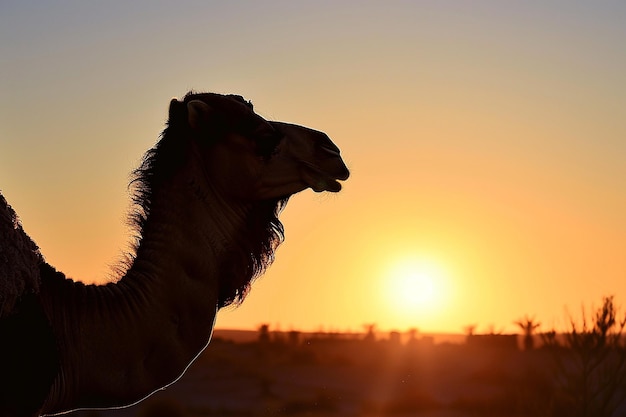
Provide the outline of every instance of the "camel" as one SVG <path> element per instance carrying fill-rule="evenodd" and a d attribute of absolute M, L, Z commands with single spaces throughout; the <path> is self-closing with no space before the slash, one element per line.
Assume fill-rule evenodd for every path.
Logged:
<path fill-rule="evenodd" d="M 5 198 L 0 197 L 0 416 L 23 417 L 57 414 L 79 409 L 120 407 L 134 404 L 177 380 L 209 342 L 218 309 L 242 303 L 253 281 L 272 263 L 276 249 L 285 236 L 278 217 L 291 195 L 310 188 L 316 192 L 339 192 L 349 173 L 338 149 L 326 134 L 302 126 L 263 119 L 242 96 L 192 92 L 170 102 L 168 122 L 157 144 L 147 152 L 131 180 L 133 206 L 130 217 L 135 236 L 132 250 L 121 268 L 119 280 L 103 285 L 88 285 L 72 280 L 48 264 L 25 232 Z"/>

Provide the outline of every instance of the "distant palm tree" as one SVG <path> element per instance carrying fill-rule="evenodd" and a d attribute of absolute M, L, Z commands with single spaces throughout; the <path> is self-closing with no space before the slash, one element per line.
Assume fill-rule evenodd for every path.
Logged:
<path fill-rule="evenodd" d="M 260 325 L 258 330 L 259 332 L 258 338 L 259 342 L 266 343 L 270 342 L 269 324 L 263 324 L 261 325 Z"/>
<path fill-rule="evenodd" d="M 514 322 L 517 325 L 521 328 L 524 333 L 524 340 L 523 342 L 525 350 L 532 350 L 534 347 L 534 342 L 533 333 L 541 324 L 540 322 L 536 322 L 534 318 L 530 318 L 526 315 L 524 318 Z"/>
<path fill-rule="evenodd" d="M 471 324 L 463 327 L 463 329 L 464 333 L 468 336 L 473 336 L 477 327 L 477 324 Z"/>
<path fill-rule="evenodd" d="M 362 325 L 366 329 L 366 334 L 363 340 L 372 342 L 376 340 L 376 336 L 375 334 L 377 325 L 374 323 L 370 323 Z"/>

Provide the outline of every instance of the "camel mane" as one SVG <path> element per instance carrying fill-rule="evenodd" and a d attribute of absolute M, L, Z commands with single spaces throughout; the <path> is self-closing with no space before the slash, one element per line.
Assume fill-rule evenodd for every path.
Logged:
<path fill-rule="evenodd" d="M 38 247 L 24 231 L 16 214 L 0 192 L 0 317 L 10 313 L 18 299 L 23 295 L 30 293 L 35 293 L 39 291 L 40 277 L 40 264 L 44 261 Z"/>
<path fill-rule="evenodd" d="M 218 307 L 241 304 L 249 291 L 253 280 L 263 274 L 273 261 L 275 251 L 284 239 L 284 228 L 278 217 L 290 197 L 286 197 L 255 202 L 246 219 L 246 224 L 231 240 L 226 256 L 220 260 L 219 270 L 220 274 Z M 187 121 L 187 103 L 192 100 L 199 100 L 216 95 L 211 93 L 197 94 L 190 91 L 181 102 L 172 100 L 167 124 L 156 145 L 146 152 L 138 168 L 132 172 L 130 182 L 132 205 L 129 216 L 129 223 L 134 235 L 131 251 L 124 263 L 127 270 L 134 260 L 141 242 L 144 228 L 150 217 L 155 190 L 181 168 L 185 162 L 186 149 L 193 137 L 189 132 Z M 225 97 L 244 103 L 253 111 L 252 103 L 244 100 L 242 96 L 229 95 Z"/>

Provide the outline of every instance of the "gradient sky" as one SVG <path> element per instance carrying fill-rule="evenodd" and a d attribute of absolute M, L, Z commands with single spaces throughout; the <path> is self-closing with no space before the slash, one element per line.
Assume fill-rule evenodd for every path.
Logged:
<path fill-rule="evenodd" d="M 599 304 L 603 295 L 615 294 L 617 303 L 626 303 L 626 47 L 626 3 L 621 1 L 471 1 L 248 1 L 104 2 L 27 0 L 0 3 L 0 189 L 21 217 L 24 227 L 40 246 L 48 261 L 70 276 L 89 282 L 105 282 L 127 241 L 128 175 L 164 128 L 169 100 L 193 90 L 243 94 L 267 118 L 306 125 L 327 132 L 341 148 L 353 174 L 339 195 L 317 195 L 309 190 L 293 198 L 282 216 L 287 237 L 271 270 L 255 284 L 249 297 L 240 308 L 219 313 L 218 327 L 255 328 L 263 322 L 286 329 L 362 330 L 365 323 L 375 323 L 382 329 L 462 332 L 465 326 L 476 323 L 478 332 L 489 329 L 515 331 L 514 321 L 528 314 L 543 323 L 543 330 L 564 325 L 566 309 L 577 314 L 581 305 Z M 411 287 L 398 282 L 415 274 L 435 281 L 422 290 L 431 296 L 404 299 Z"/>

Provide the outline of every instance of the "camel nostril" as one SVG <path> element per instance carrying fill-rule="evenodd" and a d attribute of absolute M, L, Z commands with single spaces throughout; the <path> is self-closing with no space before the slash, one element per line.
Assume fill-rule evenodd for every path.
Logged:
<path fill-rule="evenodd" d="M 338 147 L 328 139 L 320 142 L 319 141 L 318 146 L 319 150 L 323 152 L 327 155 L 334 156 L 338 156 L 340 155 L 340 151 Z"/>

